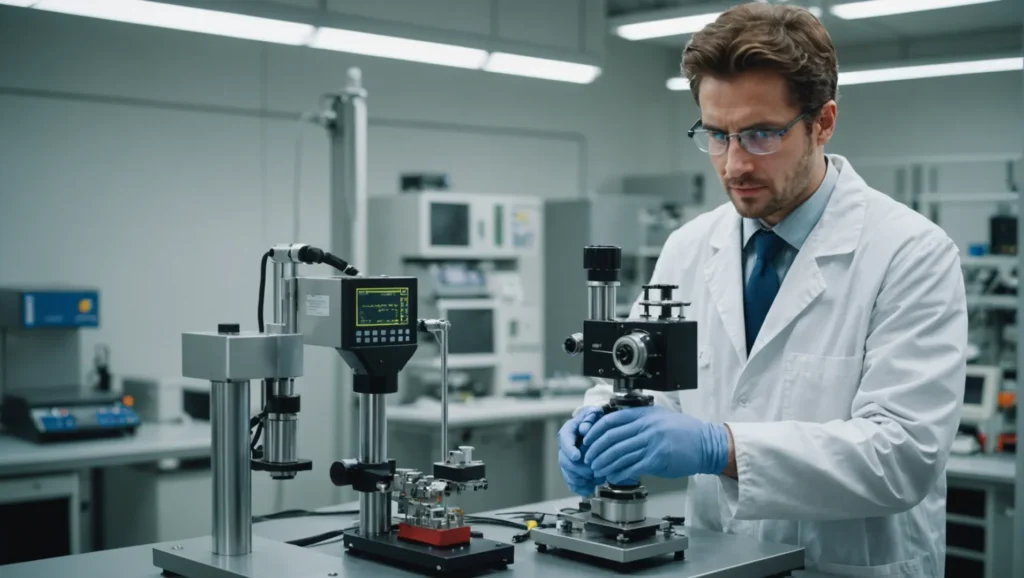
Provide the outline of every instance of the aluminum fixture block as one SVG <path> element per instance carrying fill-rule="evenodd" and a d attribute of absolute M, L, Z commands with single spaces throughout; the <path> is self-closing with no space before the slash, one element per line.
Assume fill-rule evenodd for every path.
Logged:
<path fill-rule="evenodd" d="M 221 334 L 213 332 L 182 333 L 182 373 L 184 377 L 214 381 L 238 381 L 268 378 L 295 378 L 303 376 L 303 340 L 300 334 L 263 334 L 252 332 L 233 334 Z"/>

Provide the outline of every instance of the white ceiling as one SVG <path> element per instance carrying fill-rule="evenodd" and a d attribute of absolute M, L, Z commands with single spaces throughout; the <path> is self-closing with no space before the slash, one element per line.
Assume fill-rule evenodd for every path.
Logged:
<path fill-rule="evenodd" d="M 1014 28 L 1019 36 L 1024 24 L 1024 0 L 1004 0 L 978 5 L 950 8 L 893 16 L 856 20 L 841 20 L 831 15 L 826 8 L 833 3 L 828 0 L 792 0 L 796 4 L 821 6 L 823 10 L 822 22 L 826 25 L 837 47 L 865 46 L 880 42 L 891 43 L 909 42 L 919 39 L 953 35 L 987 34 L 992 31 Z M 697 7 L 710 2 L 702 0 L 607 0 L 609 17 L 640 13 L 661 8 Z M 683 35 L 649 40 L 645 41 L 682 49 L 691 35 Z M 722 5 L 712 0 L 710 4 Z"/>

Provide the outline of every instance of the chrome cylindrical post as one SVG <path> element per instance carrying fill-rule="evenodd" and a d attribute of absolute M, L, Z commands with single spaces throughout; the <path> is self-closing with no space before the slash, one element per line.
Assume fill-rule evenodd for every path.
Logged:
<path fill-rule="evenodd" d="M 212 462 L 213 488 L 213 531 L 214 553 L 220 555 L 243 555 L 251 552 L 251 484 L 249 434 L 249 381 L 211 381 Z"/>
<path fill-rule="evenodd" d="M 359 461 L 368 464 L 378 464 L 387 461 L 386 428 L 386 406 L 383 394 L 361 394 L 359 410 L 360 422 L 360 450 Z M 359 515 L 360 533 L 364 536 L 374 536 L 387 532 L 390 528 L 390 494 L 381 492 L 367 493 L 362 491 L 359 495 L 360 510 Z"/>

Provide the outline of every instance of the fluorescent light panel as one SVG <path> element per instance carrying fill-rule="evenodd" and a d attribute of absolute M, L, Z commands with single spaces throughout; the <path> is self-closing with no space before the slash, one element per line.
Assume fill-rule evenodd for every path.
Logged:
<path fill-rule="evenodd" d="M 830 9 L 831 13 L 840 19 L 858 19 L 892 15 L 979 4 L 991 2 L 998 0 L 869 0 L 833 5 Z"/>
<path fill-rule="evenodd" d="M 304 45 L 314 30 L 310 25 L 225 12 L 201 9 L 141 0 L 40 0 L 31 7 L 43 10 L 143 25 L 291 45 Z"/>
<path fill-rule="evenodd" d="M 838 85 L 843 86 L 879 82 L 941 77 L 997 72 L 1003 72 L 1024 70 L 1024 56 L 983 60 L 956 62 L 855 71 L 839 72 Z M 689 90 L 689 82 L 683 77 L 669 78 L 666 85 L 669 90 Z"/>
<path fill-rule="evenodd" d="M 602 71 L 598 67 L 572 62 L 536 58 L 501 52 L 490 54 L 486 50 L 333 28 L 316 28 L 310 25 L 143 0 L 0 0 L 0 4 L 34 8 L 61 13 L 157 27 L 292 45 L 306 45 L 316 48 L 379 57 L 471 69 L 483 69 L 493 72 L 585 84 L 593 81 Z"/>
<path fill-rule="evenodd" d="M 656 19 L 640 22 L 618 25 L 614 30 L 617 35 L 628 40 L 642 40 L 695 33 L 714 21 L 721 15 L 721 11 L 678 17 Z M 815 5 L 806 9 L 816 17 L 821 18 L 822 10 Z"/>
<path fill-rule="evenodd" d="M 320 28 L 309 45 L 316 48 L 387 58 L 473 69 L 478 69 L 482 67 L 487 58 L 487 51 L 473 48 L 381 35 L 331 28 Z"/>
<path fill-rule="evenodd" d="M 694 33 L 700 30 L 710 23 L 717 19 L 721 12 L 713 12 L 704 14 L 648 21 L 621 25 L 616 28 L 616 34 L 628 40 L 641 40 Z"/>
<path fill-rule="evenodd" d="M 952 76 L 983 73 L 1012 71 L 1024 69 L 1024 57 L 1005 58 L 900 67 L 858 71 L 840 72 L 838 81 L 840 85 L 851 85 L 878 82 Z"/>
<path fill-rule="evenodd" d="M 578 63 L 538 58 L 500 52 L 493 52 L 487 62 L 483 70 L 498 73 L 523 76 L 582 84 L 588 84 L 597 78 L 601 72 L 600 67 Z"/>

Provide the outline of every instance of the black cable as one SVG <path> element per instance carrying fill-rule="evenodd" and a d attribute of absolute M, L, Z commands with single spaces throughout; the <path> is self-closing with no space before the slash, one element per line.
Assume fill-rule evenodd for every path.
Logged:
<path fill-rule="evenodd" d="M 335 538 L 342 536 L 347 530 L 350 530 L 354 528 L 349 528 L 347 529 L 331 531 L 308 537 L 289 541 L 286 543 L 293 545 L 303 547 L 307 547 Z"/>
<path fill-rule="evenodd" d="M 264 333 L 264 315 L 263 311 L 264 307 L 264 298 L 266 279 L 266 265 L 269 258 L 273 253 L 269 250 L 262 256 L 260 270 L 260 280 L 258 302 L 258 328 L 260 333 Z"/>
<path fill-rule="evenodd" d="M 528 529 L 527 524 L 511 520 L 493 517 L 475 516 L 465 516 L 464 521 L 469 524 L 487 524 L 506 527 L 516 529 L 524 530 Z"/>
<path fill-rule="evenodd" d="M 326 512 L 311 511 L 298 509 L 286 510 L 264 515 L 253 517 L 253 523 L 258 523 L 268 521 L 303 517 L 322 516 L 329 516 L 352 515 L 358 514 L 358 510 L 346 510 Z"/>

